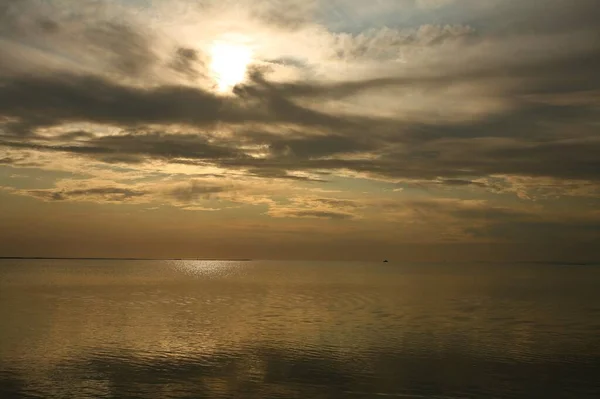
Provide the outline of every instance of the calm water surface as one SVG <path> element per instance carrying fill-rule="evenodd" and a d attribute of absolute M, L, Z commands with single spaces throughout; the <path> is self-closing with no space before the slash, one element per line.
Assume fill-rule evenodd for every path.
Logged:
<path fill-rule="evenodd" d="M 420 264 L 269 262 L 19 260 L 1 260 L 0 265 L 0 398 L 384 398 L 600 398 L 600 266 L 582 266 L 514 264 Z"/>

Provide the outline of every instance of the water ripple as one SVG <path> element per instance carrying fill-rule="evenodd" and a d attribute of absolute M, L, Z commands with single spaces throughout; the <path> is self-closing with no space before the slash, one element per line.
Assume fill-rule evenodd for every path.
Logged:
<path fill-rule="evenodd" d="M 596 306 L 598 274 L 589 268 L 579 272 L 573 267 L 569 279 L 551 267 L 536 278 L 513 278 L 506 270 L 434 267 L 423 270 L 411 265 L 392 269 L 380 265 L 255 262 L 172 261 L 154 262 L 22 264 L 19 268 L 3 267 L 0 273 L 0 397 L 192 398 L 297 398 L 384 397 L 450 399 L 475 398 L 599 398 L 600 352 Z M 528 276 L 533 272 L 521 269 L 517 275 Z"/>

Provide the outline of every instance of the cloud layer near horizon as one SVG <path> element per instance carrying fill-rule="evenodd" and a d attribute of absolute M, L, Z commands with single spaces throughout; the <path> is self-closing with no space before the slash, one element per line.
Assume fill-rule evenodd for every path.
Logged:
<path fill-rule="evenodd" d="M 399 242 L 526 242 L 549 228 L 557 241 L 597 242 L 600 219 L 597 208 L 600 191 L 600 78 L 599 29 L 592 17 L 594 0 L 515 1 L 383 1 L 367 9 L 362 2 L 275 1 L 227 1 L 125 2 L 4 0 L 0 7 L 0 167 L 10 171 L 0 182 L 6 197 L 26 196 L 50 203 L 130 204 L 140 211 L 167 205 L 186 212 L 234 213 L 247 224 L 256 222 L 278 234 L 304 220 L 308 229 L 329 228 L 340 240 L 380 229 Z M 218 93 L 210 68 L 210 45 L 216 40 L 241 40 L 254 51 L 246 79 L 229 94 Z"/>

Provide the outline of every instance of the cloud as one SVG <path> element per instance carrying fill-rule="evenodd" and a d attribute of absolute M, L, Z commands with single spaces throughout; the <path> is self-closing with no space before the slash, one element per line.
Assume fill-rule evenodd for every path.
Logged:
<path fill-rule="evenodd" d="M 43 151 L 70 153 L 82 156 L 91 156 L 99 160 L 111 163 L 119 162 L 128 163 L 139 163 L 145 158 L 166 160 L 175 162 L 181 158 L 200 160 L 215 160 L 219 158 L 227 158 L 244 157 L 243 152 L 234 148 L 229 148 L 224 145 L 211 144 L 207 138 L 200 135 L 186 134 L 137 133 L 130 133 L 118 135 L 99 136 L 89 133 L 76 132 L 76 137 L 84 137 L 88 139 L 64 144 L 52 144 L 52 137 L 49 144 L 46 139 L 37 143 L 18 141 L 0 141 L 0 145 L 16 149 L 27 149 Z M 72 138 L 72 133 L 58 136 L 57 141 Z"/>
<path fill-rule="evenodd" d="M 222 102 L 216 96 L 198 89 L 194 89 L 181 86 L 170 86 L 148 89 L 122 85 L 99 77 L 71 75 L 51 75 L 53 76 L 13 79 L 0 81 L 0 112 L 6 116 L 27 119 L 29 115 L 42 115 L 46 125 L 55 125 L 68 122 L 91 122 L 122 125 L 134 125 L 142 123 L 177 123 L 203 125 L 217 121 Z"/>
<path fill-rule="evenodd" d="M 438 197 L 437 198 L 406 200 L 380 200 L 371 202 L 364 216 L 366 220 L 376 219 L 387 224 L 397 226 L 395 233 L 400 240 L 418 242 L 500 242 L 511 243 L 563 241 L 568 242 L 575 236 L 579 240 L 591 242 L 598 239 L 595 235 L 600 225 L 600 218 L 582 210 L 558 213 L 542 207 L 531 207 L 521 204 L 500 205 L 492 201 L 484 200 L 466 200 Z M 382 227 L 382 231 L 389 231 L 390 227 Z"/>
<path fill-rule="evenodd" d="M 344 199 L 321 198 L 315 198 L 317 199 L 312 199 L 313 202 L 320 203 L 333 207 L 340 208 L 353 208 L 361 206 L 356 202 L 356 201 Z"/>
<path fill-rule="evenodd" d="M 278 135 L 251 137 L 251 139 L 259 138 L 267 143 L 271 154 L 275 157 L 288 157 L 304 159 L 309 158 L 317 158 L 342 153 L 366 152 L 376 148 L 374 144 L 367 139 L 362 139 L 358 137 L 348 137 L 334 134 L 324 135 L 304 135 L 300 134 Z"/>
<path fill-rule="evenodd" d="M 552 0 L 546 4 L 530 1 L 381 1 L 367 8 L 362 2 L 230 1 L 160 2 L 142 9 L 128 3 L 48 1 L 36 12 L 31 1 L 1 3 L 0 21 L 0 107 L 0 163 L 3 168 L 32 168 L 78 174 L 78 183 L 48 177 L 46 188 L 13 189 L 8 191 L 51 201 L 80 201 L 166 204 L 185 209 L 215 209 L 210 202 L 220 201 L 220 206 L 261 207 L 252 217 L 273 216 L 316 225 L 323 220 L 353 220 L 335 225 L 340 231 L 360 222 L 376 231 L 380 224 L 405 237 L 468 240 L 476 236 L 509 237 L 518 225 L 559 227 L 556 208 L 538 212 L 536 207 L 562 196 L 563 201 L 586 201 L 583 209 L 591 210 L 600 194 L 599 123 L 600 62 L 597 24 L 592 23 L 592 0 Z M 227 94 L 215 92 L 210 69 L 210 44 L 217 39 L 243 42 L 252 49 L 253 59 L 246 79 Z M 352 15 L 351 28 L 343 29 L 334 23 L 335 15 Z M 566 224 L 581 225 L 572 215 L 563 216 Z M 429 196 L 447 199 L 427 202 Z M 453 195 L 468 202 L 449 199 Z"/>
<path fill-rule="evenodd" d="M 219 185 L 215 179 L 190 179 L 183 181 L 171 181 L 167 180 L 126 184 L 122 182 L 107 181 L 96 178 L 89 178 L 83 181 L 69 179 L 59 180 L 54 188 L 46 189 L 14 189 L 3 187 L 4 189 L 17 194 L 31 196 L 47 201 L 83 201 L 101 203 L 156 203 L 184 208 L 194 207 L 198 209 L 202 208 L 198 204 L 210 199 L 215 196 L 235 189 L 231 186 Z M 210 211 L 215 209 L 205 208 Z"/>
<path fill-rule="evenodd" d="M 332 46 L 332 53 L 334 57 L 344 60 L 379 60 L 383 59 L 402 60 L 419 49 L 438 45 L 467 38 L 476 32 L 472 27 L 461 25 L 423 25 L 417 28 L 400 30 L 386 27 L 379 29 L 372 29 L 355 35 L 347 33 L 340 33 L 334 36 L 334 42 Z"/>
<path fill-rule="evenodd" d="M 88 28 L 85 32 L 88 49 L 98 53 L 98 58 L 102 58 L 108 60 L 108 64 L 115 70 L 126 76 L 138 76 L 147 72 L 149 67 L 151 67 L 158 62 L 158 57 L 152 50 L 151 39 L 148 38 L 149 32 L 141 32 L 129 26 L 116 23 L 109 22 Z"/>
<path fill-rule="evenodd" d="M 435 8 L 433 9 L 438 8 L 450 5 L 455 3 L 460 0 L 417 0 L 416 4 L 420 7 L 428 9 Z"/>
<path fill-rule="evenodd" d="M 321 198 L 306 194 L 291 198 L 283 203 L 274 203 L 269 206 L 268 216 L 279 218 L 298 218 L 319 219 L 342 220 L 348 220 L 360 218 L 360 214 L 356 211 L 365 206 L 361 202 L 349 199 L 335 198 Z"/>
<path fill-rule="evenodd" d="M 353 215 L 345 213 L 332 211 L 306 210 L 293 210 L 279 209 L 268 213 L 271 216 L 276 217 L 299 218 L 323 219 L 338 220 L 343 220 L 352 219 Z"/>
<path fill-rule="evenodd" d="M 476 181 L 460 179 L 445 179 L 438 182 L 437 183 L 442 185 L 453 186 L 470 186 L 474 185 L 475 186 L 486 187 L 486 183 Z"/>
<path fill-rule="evenodd" d="M 176 51 L 170 66 L 173 70 L 185 76 L 191 80 L 195 80 L 201 77 L 206 78 L 204 71 L 206 69 L 207 57 L 196 49 L 181 47 L 176 50 Z"/>
<path fill-rule="evenodd" d="M 26 192 L 29 195 L 40 198 L 45 200 L 54 201 L 77 200 L 82 201 L 107 202 L 127 202 L 134 199 L 148 195 L 148 192 L 116 187 L 94 187 L 94 188 L 71 190 L 30 190 Z"/>
<path fill-rule="evenodd" d="M 199 199 L 206 199 L 210 198 L 210 195 L 225 191 L 225 187 L 213 186 L 197 181 L 190 181 L 192 182 L 180 184 L 167 190 L 167 194 L 179 202 L 186 203 L 193 202 Z"/>
<path fill-rule="evenodd" d="M 347 214 L 338 212 L 318 211 L 298 211 L 296 212 L 292 212 L 287 215 L 297 217 L 320 218 L 338 220 L 350 219 L 354 216 Z"/>
<path fill-rule="evenodd" d="M 246 171 L 252 176 L 263 178 L 274 179 L 283 179 L 300 181 L 313 182 L 325 182 L 325 180 L 318 178 L 304 175 L 290 174 L 287 170 L 283 169 L 273 168 L 251 168 Z"/>
<path fill-rule="evenodd" d="M 249 2 L 251 5 L 251 13 L 264 23 L 288 30 L 296 30 L 306 25 L 311 23 L 317 6 L 317 1 L 313 0 L 298 1 L 278 0 L 268 0 L 258 4 L 253 1 Z M 240 2 L 236 2 L 238 6 Z"/>

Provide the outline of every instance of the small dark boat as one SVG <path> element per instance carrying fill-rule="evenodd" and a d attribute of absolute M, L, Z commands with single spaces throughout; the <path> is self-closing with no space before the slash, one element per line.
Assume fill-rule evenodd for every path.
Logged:
<path fill-rule="evenodd" d="M 387 259 L 382 262 L 387 263 L 388 263 L 388 260 Z"/>

